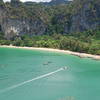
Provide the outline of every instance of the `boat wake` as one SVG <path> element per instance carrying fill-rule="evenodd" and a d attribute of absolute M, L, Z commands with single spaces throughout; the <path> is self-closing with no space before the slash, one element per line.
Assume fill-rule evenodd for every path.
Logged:
<path fill-rule="evenodd" d="M 65 69 L 63 68 L 61 68 L 57 70 L 43 75 L 37 77 L 23 82 L 16 85 L 14 85 L 5 89 L 1 90 L 0 93 L 3 93 L 11 90 L 26 84 L 39 79 L 44 78 L 56 73 L 61 71 Z"/>

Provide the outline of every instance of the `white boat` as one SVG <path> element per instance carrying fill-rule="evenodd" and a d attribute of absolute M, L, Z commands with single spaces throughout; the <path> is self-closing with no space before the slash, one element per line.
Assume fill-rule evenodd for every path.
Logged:
<path fill-rule="evenodd" d="M 64 66 L 66 67 L 63 67 L 64 70 L 68 69 L 68 67 Z"/>

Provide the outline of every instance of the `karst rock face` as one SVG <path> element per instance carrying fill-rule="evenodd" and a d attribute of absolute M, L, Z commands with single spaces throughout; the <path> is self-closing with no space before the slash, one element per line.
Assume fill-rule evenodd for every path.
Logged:
<path fill-rule="evenodd" d="M 5 3 L 1 0 L 0 1 L 0 32 L 5 32 L 5 30 L 3 26 L 4 26 L 6 18 L 6 10 L 4 4 Z"/>
<path fill-rule="evenodd" d="M 11 0 L 11 5 L 15 7 L 19 7 L 21 3 L 20 0 Z"/>
<path fill-rule="evenodd" d="M 15 36 L 21 36 L 25 34 L 30 35 L 30 36 L 33 35 L 40 35 L 44 33 L 46 28 L 45 24 L 40 20 L 34 20 L 36 21 L 29 19 L 8 19 L 6 20 L 5 20 L 4 24 L 3 24 L 5 36 L 7 39 L 13 38 Z"/>
<path fill-rule="evenodd" d="M 48 13 L 50 12 L 45 12 L 44 7 L 42 10 L 41 6 L 38 10 L 38 7 L 34 9 L 27 9 L 23 7 L 25 6 L 21 6 L 21 2 L 18 0 L 12 0 L 10 4 L 6 5 L 4 3 L 2 0 L 0 0 L 0 31 L 4 32 L 7 39 L 10 39 L 14 37 L 15 36 L 20 36 L 24 34 L 33 35 L 40 35 L 45 34 L 48 30 L 52 22 L 51 22 L 52 20 Z M 85 2 L 82 2 L 78 5 L 75 6 L 79 8 L 77 8 L 75 13 L 69 17 L 68 16 L 66 13 L 65 15 L 62 13 L 57 15 L 57 14 L 52 17 L 55 17 L 56 21 L 52 26 L 54 25 L 55 28 L 55 24 L 58 25 L 59 25 L 60 29 L 62 26 L 62 31 L 67 34 L 68 33 L 84 31 L 90 29 L 97 29 L 95 28 L 100 27 L 100 1 L 98 0 L 94 2 L 94 0 L 83 0 Z M 34 11 L 32 13 L 28 12 L 30 11 Z M 81 5 L 81 7 L 80 8 L 77 6 Z M 69 20 L 64 20 L 67 18 Z M 82 0 L 77 0 L 77 1 L 81 1 Z"/>
<path fill-rule="evenodd" d="M 93 1 L 95 0 L 83 0 L 83 2 L 80 2 L 79 7 L 81 4 L 81 8 L 79 9 L 77 9 L 77 13 L 73 15 L 71 21 L 72 19 L 72 25 L 70 31 L 73 32 L 82 31 L 91 29 L 95 29 L 99 27 L 100 27 L 100 1 L 98 0 Z"/>
<path fill-rule="evenodd" d="M 20 5 L 18 8 L 18 4 L 15 3 L 17 2 L 21 2 L 18 0 L 12 0 L 11 3 L 11 7 L 13 4 L 12 10 L 10 9 L 9 11 L 9 8 L 4 5 L 2 7 L 0 4 L 0 26 L 1 32 L 2 30 L 5 34 L 5 37 L 8 39 L 10 39 L 14 37 L 15 36 L 20 36 L 26 34 L 31 35 L 29 36 L 34 35 L 40 35 L 44 33 L 46 29 L 46 25 L 44 21 L 43 21 L 41 17 L 43 16 L 39 16 L 39 17 L 38 19 L 36 15 L 36 18 L 34 14 L 34 18 L 29 17 L 25 17 L 25 15 L 23 15 L 24 11 L 23 13 L 21 12 L 22 10 L 20 12 Z M 17 5 L 17 9 L 16 7 Z"/>

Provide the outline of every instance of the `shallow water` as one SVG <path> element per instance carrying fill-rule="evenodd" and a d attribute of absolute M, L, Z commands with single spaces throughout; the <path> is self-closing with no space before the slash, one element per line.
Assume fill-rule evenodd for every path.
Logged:
<path fill-rule="evenodd" d="M 29 50 L 22 49 L 8 48 L 0 48 L 0 100 L 100 100 L 100 61 L 98 61 L 86 58 L 82 59 L 78 57 L 70 55 L 68 55 L 57 53 L 41 51 Z M 30 80 L 37 77 L 54 71 L 58 69 L 63 67 L 64 66 L 69 66 L 67 70 L 63 70 L 49 76 L 45 77 L 39 79 L 10 90 L 9 91 L 1 92 L 14 85 L 16 85 L 28 80 Z"/>

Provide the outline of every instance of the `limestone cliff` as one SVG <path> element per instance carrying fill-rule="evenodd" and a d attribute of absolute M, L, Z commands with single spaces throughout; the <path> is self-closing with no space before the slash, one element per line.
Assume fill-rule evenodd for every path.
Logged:
<path fill-rule="evenodd" d="M 1 0 L 0 3 L 0 31 L 4 32 L 7 39 L 10 39 L 16 36 L 20 36 L 24 34 L 33 35 L 40 35 L 48 33 L 50 34 L 54 32 L 57 33 L 66 34 L 70 33 L 77 32 L 94 29 L 100 27 L 100 1 L 98 0 L 86 0 L 80 1 L 82 0 L 76 0 L 70 4 L 60 5 L 48 7 L 40 4 L 34 4 L 31 6 L 27 6 L 23 3 L 19 2 L 19 0 L 12 0 L 12 2 L 10 3 L 3 3 L 3 1 Z"/>
<path fill-rule="evenodd" d="M 27 34 L 31 36 L 32 35 L 40 35 L 44 33 L 46 29 L 46 19 L 45 21 L 46 13 L 44 17 L 43 19 L 41 15 L 42 11 L 39 12 L 39 11 L 34 12 L 37 14 L 32 15 L 32 17 L 28 14 L 26 13 L 30 13 L 27 11 L 29 10 L 25 11 L 26 8 L 24 6 L 18 7 L 18 3 L 17 6 L 15 2 L 13 1 L 15 0 L 12 0 L 13 2 L 13 3 L 5 5 L 5 4 L 2 6 L 0 6 L 0 24 L 1 30 L 5 33 L 5 37 L 8 39 L 10 39 L 16 36 L 20 36 L 24 34 Z M 13 5 L 13 6 L 10 5 L 14 4 Z M 15 4 L 16 6 L 14 6 Z"/>
<path fill-rule="evenodd" d="M 81 31 L 95 29 L 99 27 L 100 27 L 100 1 L 98 0 L 84 0 L 80 2 L 79 0 L 75 0 L 78 2 L 76 6 L 75 4 L 75 7 L 77 11 L 76 12 L 72 17 L 72 24 L 70 32 L 71 31 L 72 32 Z"/>

